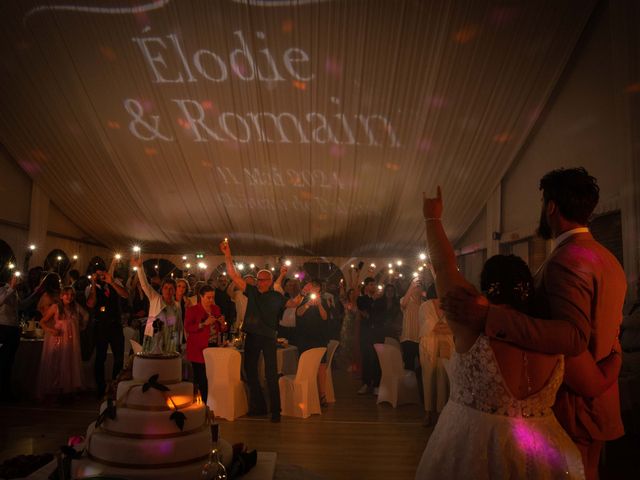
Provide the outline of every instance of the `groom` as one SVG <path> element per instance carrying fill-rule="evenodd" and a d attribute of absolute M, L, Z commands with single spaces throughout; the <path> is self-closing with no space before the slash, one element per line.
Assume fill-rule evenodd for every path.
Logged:
<path fill-rule="evenodd" d="M 596 180 L 583 168 L 553 170 L 540 180 L 540 188 L 543 193 L 543 203 L 538 233 L 545 239 L 555 239 L 555 248 L 535 276 L 537 320 L 512 310 L 493 305 L 486 306 L 479 302 L 477 293 L 458 289 L 443 299 L 442 307 L 450 320 L 474 325 L 487 335 L 538 352 L 575 356 L 588 348 L 596 362 L 608 356 L 616 346 L 626 288 L 626 278 L 620 264 L 610 252 L 593 238 L 586 224 L 599 200 L 599 188 Z M 598 479 L 598 460 L 604 441 L 618 438 L 624 434 L 620 413 L 618 385 L 615 381 L 605 392 L 594 398 L 580 397 L 563 384 L 557 395 L 554 411 L 559 421 L 575 442 L 582 454 L 587 479 Z"/>

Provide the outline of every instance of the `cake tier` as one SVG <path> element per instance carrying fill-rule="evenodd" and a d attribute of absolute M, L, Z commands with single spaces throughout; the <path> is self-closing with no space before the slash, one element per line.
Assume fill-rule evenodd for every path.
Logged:
<path fill-rule="evenodd" d="M 161 357 L 155 357 L 147 358 L 139 354 L 134 357 L 132 376 L 134 380 L 145 382 L 153 375 L 158 374 L 159 376 L 158 381 L 161 383 L 179 383 L 182 379 L 182 361 L 179 356 Z"/>
<path fill-rule="evenodd" d="M 88 454 L 91 459 L 108 465 L 125 468 L 142 468 L 152 466 L 156 468 L 169 468 L 182 466 L 192 461 L 204 462 L 210 452 L 212 444 L 210 429 L 206 427 L 200 430 L 171 438 L 152 438 L 148 439 L 130 438 L 112 434 L 96 429 L 88 440 Z"/>
<path fill-rule="evenodd" d="M 134 409 L 126 407 L 117 407 L 116 412 L 116 418 L 112 420 L 107 417 L 101 425 L 101 430 L 118 435 L 128 435 L 146 439 L 149 436 L 157 436 L 180 435 L 198 430 L 207 424 L 207 406 L 202 403 L 195 403 L 179 410 L 186 417 L 181 431 L 175 422 L 169 418 L 174 411 L 165 406 L 166 410 L 150 410 Z M 101 413 L 106 407 L 106 403 L 103 403 L 100 409 Z"/>
<path fill-rule="evenodd" d="M 99 462 L 83 456 L 81 460 L 74 460 L 72 464 L 72 477 L 78 479 L 99 476 L 110 476 L 138 480 L 173 480 L 177 479 L 194 480 L 200 480 L 203 465 L 208 461 L 208 457 L 180 466 L 157 468 L 159 467 L 147 466 L 144 468 L 127 468 Z M 222 455 L 222 462 L 229 469 L 232 458 L 232 446 L 222 438 L 218 443 L 218 447 Z"/>
<path fill-rule="evenodd" d="M 125 406 L 135 408 L 147 408 L 152 409 L 171 405 L 166 398 L 170 396 L 175 404 L 180 408 L 190 405 L 193 400 L 193 394 L 194 384 L 187 382 L 166 385 L 169 390 L 168 392 L 162 392 L 153 388 L 149 388 L 145 393 L 142 389 L 143 382 L 139 381 L 122 381 L 118 383 L 117 392 L 117 398 L 120 403 L 124 402 Z"/>

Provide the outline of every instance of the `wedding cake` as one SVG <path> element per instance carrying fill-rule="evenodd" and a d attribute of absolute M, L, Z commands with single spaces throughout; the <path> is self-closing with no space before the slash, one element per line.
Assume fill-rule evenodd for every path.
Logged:
<path fill-rule="evenodd" d="M 105 475 L 130 479 L 195 479 L 200 478 L 203 465 L 207 462 L 212 446 L 211 420 L 207 406 L 194 391 L 194 384 L 181 381 L 181 357 L 177 354 L 158 354 L 139 353 L 134 357 L 132 379 L 118 383 L 116 399 L 102 403 L 97 421 L 89 426 L 85 443 L 85 454 L 78 460 L 73 460 L 72 478 L 81 478 Z M 218 448 L 222 447 L 222 456 L 226 464 L 231 458 L 231 448 L 227 442 L 219 442 Z"/>

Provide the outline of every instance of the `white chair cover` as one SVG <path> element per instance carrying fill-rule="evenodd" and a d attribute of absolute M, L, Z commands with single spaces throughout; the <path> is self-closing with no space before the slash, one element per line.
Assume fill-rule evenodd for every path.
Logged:
<path fill-rule="evenodd" d="M 279 381 L 282 415 L 306 418 L 313 414 L 321 414 L 320 402 L 317 385 L 317 378 L 318 370 L 321 360 L 327 349 L 326 347 L 320 347 L 311 349 L 304 352 L 299 359 L 298 367 L 296 375 L 287 375 L 280 377 Z"/>
<path fill-rule="evenodd" d="M 135 355 L 136 354 L 142 352 L 143 348 L 141 344 L 136 341 L 132 339 L 129 340 L 132 349 Z"/>
<path fill-rule="evenodd" d="M 217 417 L 221 417 L 227 420 L 232 421 L 248 412 L 248 405 L 246 391 L 241 378 L 241 353 L 232 348 L 216 348 L 207 348 L 203 350 L 208 386 L 208 393 L 207 404 Z"/>
<path fill-rule="evenodd" d="M 400 342 L 396 339 L 392 337 L 385 337 L 384 342 L 385 345 L 391 345 L 396 347 L 402 351 L 401 348 Z"/>
<path fill-rule="evenodd" d="M 385 344 L 375 344 L 374 346 L 381 366 L 382 374 L 380 383 L 377 403 L 388 402 L 395 408 L 399 405 L 412 403 L 419 404 L 420 400 L 415 372 L 408 370 L 404 370 L 401 351 L 393 345 Z"/>
<path fill-rule="evenodd" d="M 339 341 L 335 340 L 331 340 L 328 344 L 327 349 L 327 367 L 325 389 L 325 398 L 328 403 L 335 403 L 335 394 L 332 377 L 332 361 L 336 350 L 339 345 Z"/>

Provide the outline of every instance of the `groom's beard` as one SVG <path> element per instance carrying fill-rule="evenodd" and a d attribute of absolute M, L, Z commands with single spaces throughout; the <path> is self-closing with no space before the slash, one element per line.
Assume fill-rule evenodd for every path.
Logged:
<path fill-rule="evenodd" d="M 553 238 L 553 234 L 550 226 L 547 220 L 544 209 L 542 209 L 539 222 L 539 225 L 537 229 L 537 233 L 542 239 L 549 240 Z"/>

